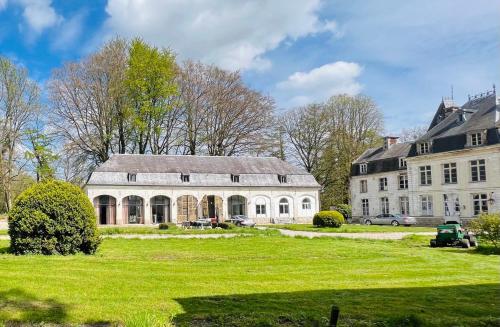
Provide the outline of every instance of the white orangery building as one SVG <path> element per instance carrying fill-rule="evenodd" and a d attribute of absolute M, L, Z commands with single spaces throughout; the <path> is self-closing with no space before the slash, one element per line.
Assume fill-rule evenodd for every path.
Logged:
<path fill-rule="evenodd" d="M 95 208 L 99 224 L 103 225 L 146 224 L 146 225 L 164 222 L 180 223 L 184 221 L 191 221 L 201 218 L 214 218 L 221 222 L 234 215 L 246 215 L 259 223 L 293 222 L 302 223 L 311 223 L 314 214 L 319 210 L 319 185 L 312 175 L 279 159 L 270 157 L 226 157 L 124 154 L 112 156 L 92 173 L 85 187 L 85 191 Z"/>
<path fill-rule="evenodd" d="M 384 146 L 367 150 L 352 165 L 350 189 L 353 217 L 363 221 L 364 218 L 381 214 L 398 214 L 415 216 L 420 224 L 433 224 L 448 220 L 461 220 L 465 222 L 484 212 L 500 212 L 500 104 L 494 90 L 470 98 L 463 106 L 457 106 L 451 99 L 443 99 L 425 135 L 410 143 L 398 143 L 396 137 L 386 137 Z"/>

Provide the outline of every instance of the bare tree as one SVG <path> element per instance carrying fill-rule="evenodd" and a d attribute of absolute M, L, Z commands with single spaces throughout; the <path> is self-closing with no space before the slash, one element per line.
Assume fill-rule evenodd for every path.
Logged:
<path fill-rule="evenodd" d="M 32 119 L 40 109 L 40 104 L 39 89 L 36 83 L 29 79 L 27 71 L 25 69 L 17 67 L 6 58 L 0 57 L 0 185 L 7 211 L 12 207 L 12 186 L 13 182 L 20 174 L 25 163 L 20 162 L 24 155 L 22 139 L 29 126 Z"/>
<path fill-rule="evenodd" d="M 61 69 L 55 70 L 49 85 L 49 90 L 53 112 L 52 124 L 59 135 L 73 151 L 78 150 L 78 157 L 82 156 L 96 165 L 107 160 L 110 154 L 116 150 L 121 153 L 125 153 L 128 125 L 126 114 L 126 99 L 122 90 L 124 73 L 124 46 L 121 41 L 115 40 L 108 44 L 100 51 L 79 62 L 65 64 Z M 118 143 L 114 136 L 118 133 Z"/>
<path fill-rule="evenodd" d="M 208 154 L 216 156 L 228 156 L 248 152 L 255 148 L 258 144 L 257 139 L 270 123 L 274 107 L 274 103 L 272 99 L 246 87 L 243 82 L 238 72 L 228 72 L 212 66 L 206 69 L 212 83 L 209 93 L 207 118 L 204 125 L 205 140 Z"/>
<path fill-rule="evenodd" d="M 399 141 L 402 142 L 412 142 L 416 140 L 425 134 L 426 134 L 427 130 L 427 126 L 414 126 L 416 127 L 404 128 L 401 130 Z"/>
<path fill-rule="evenodd" d="M 182 109 L 182 116 L 181 129 L 184 141 L 184 149 L 183 154 L 196 155 L 202 142 L 201 129 L 206 118 L 207 102 L 209 86 L 210 82 L 206 73 L 206 67 L 201 63 L 188 60 L 183 63 L 178 79 L 179 90 L 180 94 L 180 102 L 179 104 Z"/>
<path fill-rule="evenodd" d="M 290 151 L 292 155 L 306 171 L 313 172 L 319 164 L 322 153 L 327 143 L 329 130 L 327 115 L 323 105 L 319 104 L 311 104 L 306 106 L 297 108 L 286 113 L 281 120 L 281 125 L 285 131 L 286 139 L 291 146 Z"/>

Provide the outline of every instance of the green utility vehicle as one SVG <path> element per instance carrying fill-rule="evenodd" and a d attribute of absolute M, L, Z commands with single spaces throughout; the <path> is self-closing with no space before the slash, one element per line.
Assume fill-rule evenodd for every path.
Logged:
<path fill-rule="evenodd" d="M 468 248 L 471 246 L 476 247 L 478 244 L 476 237 L 468 232 L 468 231 L 463 229 L 461 225 L 457 223 L 448 223 L 443 225 L 439 225 L 437 228 L 437 234 L 436 238 L 430 241 L 430 246 L 433 247 L 456 246 L 460 246 L 463 248 Z"/>

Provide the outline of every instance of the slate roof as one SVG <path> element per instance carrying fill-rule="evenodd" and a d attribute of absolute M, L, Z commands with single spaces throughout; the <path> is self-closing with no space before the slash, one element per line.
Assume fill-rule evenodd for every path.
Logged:
<path fill-rule="evenodd" d="M 139 173 L 176 173 L 225 174 L 271 174 L 294 175 L 310 175 L 306 171 L 274 157 L 228 157 L 206 156 L 170 155 L 150 155 L 128 154 L 118 154 L 113 156 L 94 171 L 99 172 L 116 172 Z"/>
<path fill-rule="evenodd" d="M 361 163 L 371 161 L 387 159 L 392 158 L 406 157 L 408 154 L 411 147 L 411 143 L 396 143 L 386 150 L 384 150 L 384 147 L 372 148 L 366 150 L 354 163 Z"/>
<path fill-rule="evenodd" d="M 387 171 L 401 170 L 396 159 L 402 157 L 411 157 L 417 155 L 416 144 L 422 142 L 427 142 L 432 140 L 432 153 L 444 152 L 462 149 L 466 147 L 467 139 L 467 134 L 474 132 L 486 132 L 486 144 L 488 145 L 500 143 L 500 105 L 497 104 L 496 94 L 495 89 L 469 99 L 463 106 L 459 107 L 451 100 L 447 99 L 443 99 L 425 135 L 424 135 L 414 142 L 410 143 L 400 143 L 392 146 L 386 150 L 382 147 L 368 149 L 358 158 L 353 162 L 351 175 L 355 176 L 360 174 L 359 163 L 368 163 L 367 170 L 368 174 Z"/>
<path fill-rule="evenodd" d="M 430 129 L 426 134 L 419 138 L 416 142 L 420 142 L 427 141 L 434 138 L 439 138 L 459 135 L 474 131 L 485 130 L 495 128 L 497 116 L 496 94 L 493 93 L 487 96 L 469 101 L 462 106 L 458 111 L 452 113 L 446 118 L 438 124 Z"/>

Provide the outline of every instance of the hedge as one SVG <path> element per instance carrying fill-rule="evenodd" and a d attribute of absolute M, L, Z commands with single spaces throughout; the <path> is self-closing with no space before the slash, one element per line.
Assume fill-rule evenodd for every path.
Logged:
<path fill-rule="evenodd" d="M 92 204 L 79 187 L 62 181 L 49 180 L 33 185 L 18 196 L 9 214 L 9 233 L 11 240 L 10 250 L 15 254 L 42 254 L 46 255 L 55 254 L 67 255 L 82 252 L 86 254 L 93 254 L 97 250 L 100 240 L 96 224 L 96 215 Z"/>
<path fill-rule="evenodd" d="M 332 210 L 333 211 L 321 211 L 315 214 L 313 220 L 313 225 L 317 226 L 318 227 L 335 227 L 337 228 L 341 226 L 345 221 L 344 217 L 340 212 Z"/>

